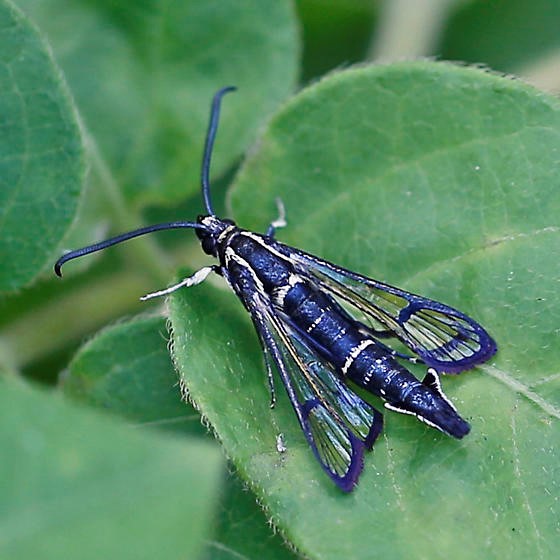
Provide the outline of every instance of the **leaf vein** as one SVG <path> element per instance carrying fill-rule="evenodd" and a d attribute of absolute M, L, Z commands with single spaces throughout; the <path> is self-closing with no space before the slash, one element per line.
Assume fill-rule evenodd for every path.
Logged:
<path fill-rule="evenodd" d="M 508 373 L 493 366 L 478 366 L 487 373 L 496 379 L 534 403 L 548 414 L 560 420 L 560 409 L 547 401 L 524 384 L 510 376 Z"/>
<path fill-rule="evenodd" d="M 241 554 L 237 552 L 230 547 L 227 546 L 222 543 L 216 541 L 208 540 L 205 542 L 208 546 L 229 554 L 234 558 L 241 560 L 251 560 L 248 556 Z"/>
<path fill-rule="evenodd" d="M 408 282 L 412 281 L 417 278 L 429 273 L 430 270 L 435 267 L 439 267 L 446 263 L 452 263 L 467 257 L 476 253 L 484 251 L 490 247 L 518 240 L 518 239 L 527 238 L 549 233 L 560 233 L 560 227 L 554 226 L 545 226 L 545 227 L 526 232 L 520 232 L 495 239 L 481 246 L 472 248 L 467 251 L 442 260 L 432 262 L 430 265 L 423 269 L 418 271 L 407 278 Z"/>
<path fill-rule="evenodd" d="M 372 175 L 370 181 L 353 185 L 354 189 L 346 180 L 339 184 L 346 186 L 320 205 L 316 205 L 317 210 L 309 212 L 305 219 L 293 229 L 296 234 L 299 227 L 307 230 L 316 219 L 322 219 L 331 212 L 339 212 L 341 200 L 348 196 L 350 189 L 357 200 L 363 192 L 368 191 L 376 184 L 382 184 L 385 179 L 398 172 L 414 166 L 419 167 L 421 163 L 436 156 L 448 155 L 456 151 L 478 145 L 487 145 L 490 141 L 494 142 L 517 136 L 520 131 L 515 131 L 496 135 L 489 138 L 470 138 L 452 145 L 441 146 L 419 154 L 411 158 L 391 164 L 376 175 Z M 530 127 L 532 128 L 550 130 L 550 127 Z"/>
<path fill-rule="evenodd" d="M 397 507 L 403 512 L 405 512 L 405 509 L 402 492 L 395 475 L 395 462 L 392 454 L 390 444 L 386 432 L 383 432 L 383 437 L 385 441 L 386 445 L 387 453 L 387 462 L 388 472 L 391 480 L 391 484 L 395 494 Z"/>
<path fill-rule="evenodd" d="M 521 470 L 521 466 L 519 449 L 517 445 L 516 417 L 514 412 L 511 416 L 512 444 L 513 448 L 513 457 L 514 473 L 519 482 L 521 494 L 522 494 L 525 508 L 527 512 L 534 531 L 537 549 L 539 558 L 543 558 L 543 552 L 540 543 L 542 538 L 537 525 L 526 489 L 526 487 Z"/>

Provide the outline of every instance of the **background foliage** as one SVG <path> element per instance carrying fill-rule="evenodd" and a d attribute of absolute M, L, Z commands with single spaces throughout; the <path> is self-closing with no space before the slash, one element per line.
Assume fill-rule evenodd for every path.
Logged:
<path fill-rule="evenodd" d="M 409 558 L 552 557 L 559 544 L 558 453 L 560 406 L 558 325 L 560 173 L 559 42 L 553 1 L 352 0 L 131 2 L 38 0 L 0 1 L 0 418 L 0 556 L 12 558 L 52 557 L 269 558 Z M 165 232 L 68 265 L 62 282 L 52 276 L 51 265 L 61 252 L 143 224 L 195 217 L 201 210 L 198 176 L 210 98 L 216 88 L 234 83 L 240 90 L 226 98 L 213 164 L 215 205 L 245 227 L 262 231 L 275 214 L 274 197 L 283 197 L 290 225 L 278 235 L 284 241 L 361 272 L 447 302 L 476 317 L 496 337 L 501 351 L 489 364 L 444 382 L 446 391 L 473 425 L 472 435 L 458 443 L 404 416 L 387 414 L 385 432 L 367 461 L 359 487 L 348 497 L 337 491 L 315 463 L 280 387 L 278 407 L 271 411 L 258 343 L 241 306 L 219 281 L 176 293 L 168 303 L 139 304 L 138 297 L 192 271 L 205 261 L 192 233 Z M 229 465 L 195 409 L 182 401 L 172 357 L 194 402 L 222 443 Z M 487 67 L 495 72 L 437 61 L 393 62 L 429 56 Z M 283 432 L 289 449 L 281 457 L 276 451 L 276 435 Z M 513 73 L 541 89 L 497 73 Z M 166 315 L 174 330 L 171 344 Z"/>

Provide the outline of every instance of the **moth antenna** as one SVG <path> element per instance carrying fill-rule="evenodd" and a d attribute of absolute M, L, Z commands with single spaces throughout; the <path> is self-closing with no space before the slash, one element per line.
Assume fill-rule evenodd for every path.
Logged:
<path fill-rule="evenodd" d="M 108 239 L 79 249 L 68 252 L 58 259 L 54 266 L 54 270 L 57 276 L 62 277 L 61 267 L 67 262 L 76 258 L 95 252 L 100 251 L 109 247 L 115 245 L 133 238 L 161 230 L 172 229 L 185 228 L 206 229 L 201 224 L 192 222 L 180 221 L 152 225 L 137 229 Z"/>
<path fill-rule="evenodd" d="M 213 98 L 211 107 L 210 120 L 208 126 L 205 143 L 204 150 L 201 173 L 202 194 L 207 212 L 211 217 L 215 215 L 211 202 L 210 193 L 210 185 L 209 178 L 211 158 L 219 121 L 221 102 L 223 96 L 228 93 L 236 90 L 236 86 L 227 86 L 217 91 Z"/>

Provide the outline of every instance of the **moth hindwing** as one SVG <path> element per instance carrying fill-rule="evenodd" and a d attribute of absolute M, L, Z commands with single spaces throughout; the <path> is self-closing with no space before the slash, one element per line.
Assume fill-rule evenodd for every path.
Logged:
<path fill-rule="evenodd" d="M 239 228 L 233 221 L 216 217 L 211 203 L 209 177 L 212 151 L 216 135 L 222 97 L 235 88 L 226 86 L 214 95 L 206 139 L 201 176 L 202 194 L 206 210 L 195 222 L 177 221 L 143 227 L 65 254 L 55 264 L 55 273 L 61 277 L 61 267 L 68 261 L 154 231 L 179 228 L 194 228 L 204 252 L 216 258 L 218 263 L 203 268 L 175 285 L 146 295 L 142 300 L 167 295 L 180 288 L 202 283 L 212 271 L 223 277 L 247 309 L 262 347 L 273 403 L 275 402 L 274 369 L 279 375 L 307 441 L 321 466 L 342 491 L 352 491 L 362 470 L 364 451 L 372 447 L 383 426 L 383 415 L 353 390 L 352 383 L 381 398 L 389 409 L 414 416 L 429 425 L 457 438 L 465 436 L 471 429 L 441 389 L 439 373 L 459 373 L 489 359 L 496 351 L 496 344 L 485 330 L 470 317 L 446 305 L 363 276 L 276 241 L 275 230 L 286 225 L 283 207 L 279 202 L 279 215 L 263 235 Z M 404 365 L 407 361 L 423 363 L 428 368 L 421 382 Z M 392 339 L 407 347 L 412 355 L 393 350 Z M 277 447 L 284 453 L 286 449 L 282 437 Z"/>

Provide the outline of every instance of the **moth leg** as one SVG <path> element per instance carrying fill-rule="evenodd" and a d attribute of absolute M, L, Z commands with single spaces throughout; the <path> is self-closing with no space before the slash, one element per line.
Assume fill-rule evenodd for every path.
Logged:
<path fill-rule="evenodd" d="M 411 356 L 407 354 L 396 351 L 395 350 L 391 350 L 392 355 L 398 358 L 408 361 L 409 363 L 418 364 L 424 364 L 425 362 L 420 358 L 416 356 Z"/>
<path fill-rule="evenodd" d="M 211 272 L 219 272 L 219 266 L 217 265 L 203 267 L 192 275 L 184 279 L 178 283 L 165 289 L 147 294 L 141 297 L 140 300 L 143 301 L 157 297 L 167 295 L 183 287 L 188 287 L 202 283 Z"/>
<path fill-rule="evenodd" d="M 377 343 L 389 352 L 391 356 L 399 358 L 407 361 L 411 363 L 415 363 L 424 364 L 423 360 L 416 356 L 412 356 L 395 350 L 383 344 L 376 340 Z"/>
<path fill-rule="evenodd" d="M 379 338 L 396 338 L 395 333 L 389 329 L 385 330 L 378 330 L 370 328 L 364 329 L 360 323 L 357 324 L 360 331 L 369 336 L 373 335 L 376 338 L 375 343 L 386 351 L 392 356 L 405 360 L 411 363 L 417 363 L 424 364 L 424 362 L 421 358 L 397 351 L 380 341 Z"/>
<path fill-rule="evenodd" d="M 420 358 L 416 356 L 412 356 L 395 350 L 384 344 L 378 340 L 376 340 L 376 344 L 378 345 L 388 352 L 391 356 L 399 358 L 407 361 L 411 363 L 415 363 L 424 364 L 424 361 Z"/>
<path fill-rule="evenodd" d="M 271 343 L 270 337 L 268 333 L 264 333 L 257 329 L 257 332 L 264 358 L 265 366 L 267 374 L 267 379 L 270 392 L 270 408 L 274 408 L 276 403 L 276 398 L 274 380 L 272 362 L 272 358 L 267 344 Z"/>
<path fill-rule="evenodd" d="M 395 333 L 389 329 L 379 329 L 379 330 L 369 327 L 369 328 L 375 337 L 380 338 L 395 338 Z"/>
<path fill-rule="evenodd" d="M 276 229 L 285 227 L 287 224 L 284 204 L 278 196 L 275 200 L 277 206 L 278 212 L 278 216 L 269 226 L 266 233 L 267 236 L 274 237 Z"/>
<path fill-rule="evenodd" d="M 265 361 L 265 365 L 267 373 L 267 377 L 270 393 L 270 408 L 274 408 L 276 403 L 276 398 L 274 380 L 272 368 L 271 359 L 269 355 L 267 350 L 263 351 Z"/>

